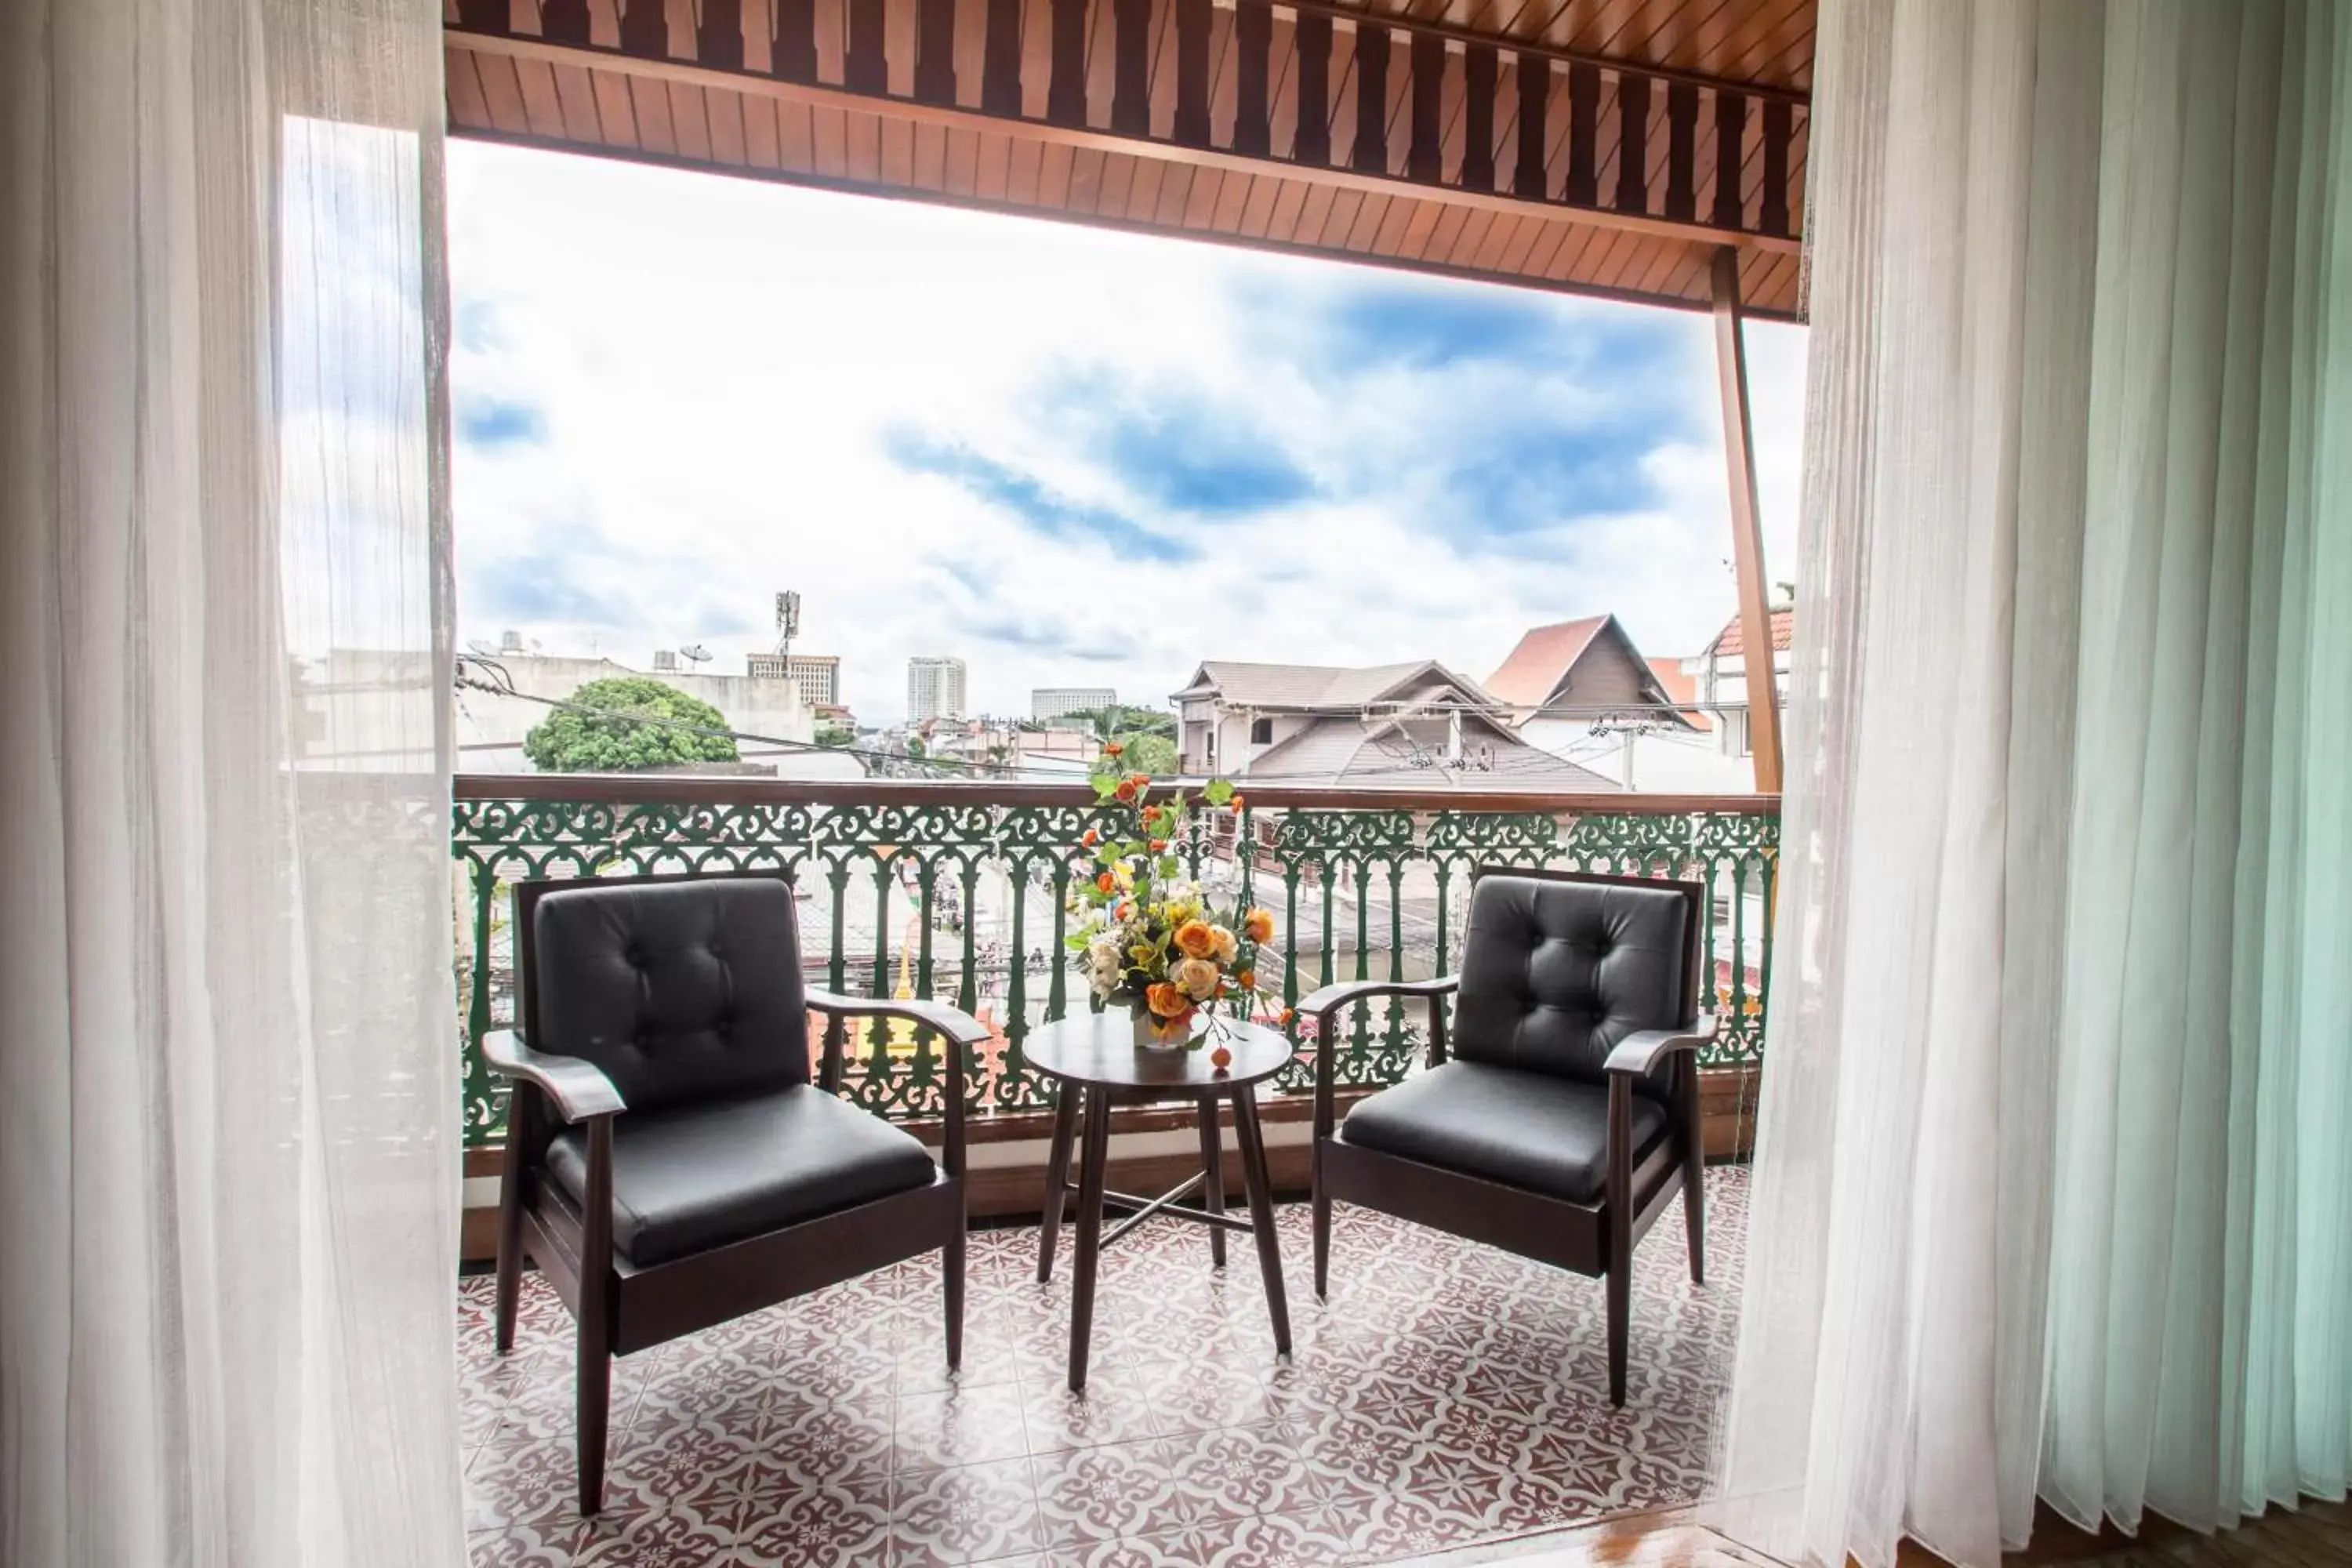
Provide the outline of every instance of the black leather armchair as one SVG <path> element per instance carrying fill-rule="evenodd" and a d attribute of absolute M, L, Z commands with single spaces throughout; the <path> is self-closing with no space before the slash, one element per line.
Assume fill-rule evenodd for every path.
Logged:
<path fill-rule="evenodd" d="M 941 1251 L 947 1363 L 960 1362 L 963 1306 L 966 1055 L 988 1035 L 971 1017 L 942 1005 L 851 999 L 804 987 L 793 886 L 780 872 L 526 881 L 514 891 L 521 1030 L 487 1037 L 485 1058 L 512 1086 L 499 1217 L 496 1345 L 509 1350 L 524 1258 L 537 1261 L 576 1319 L 579 1506 L 588 1515 L 601 1508 L 611 1360 L 926 1251 Z M 908 1133 L 840 1099 L 845 1017 L 901 1016 L 933 1027 L 949 1042 L 941 1160 Z M 818 1082 L 811 1082 L 808 1015 L 828 1015 Z"/>
<path fill-rule="evenodd" d="M 1715 1017 L 1700 1009 L 1705 975 L 1704 887 L 1686 882 L 1482 867 L 1475 876 L 1460 974 L 1428 981 L 1339 983 L 1311 993 L 1297 1007 L 1318 1026 L 1312 1220 L 1317 1294 L 1327 1292 L 1332 1201 L 1342 1199 L 1607 1281 L 1610 1398 L 1623 1405 L 1633 1248 L 1678 1189 L 1684 1197 L 1692 1279 L 1703 1281 L 1703 1160 L 1696 1053 L 1715 1033 Z M 1334 1052 L 1339 1011 L 1368 997 L 1402 994 L 1430 999 L 1429 1069 L 1357 1102 L 1342 1124 L 1336 1119 Z M 1444 997 L 1456 996 L 1450 1060 Z"/>

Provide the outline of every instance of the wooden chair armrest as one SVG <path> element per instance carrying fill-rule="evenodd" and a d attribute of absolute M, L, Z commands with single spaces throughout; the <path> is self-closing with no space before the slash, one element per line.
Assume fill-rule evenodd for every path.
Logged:
<path fill-rule="evenodd" d="M 957 1008 L 940 1003 L 851 997 L 812 988 L 806 992 L 807 1005 L 814 1011 L 846 1017 L 900 1017 L 931 1026 L 961 1045 L 972 1047 L 992 1038 L 988 1026 Z"/>
<path fill-rule="evenodd" d="M 1606 1072 L 1641 1077 L 1653 1071 L 1677 1052 L 1696 1052 L 1716 1037 L 1718 1019 L 1709 1013 L 1677 1030 L 1664 1029 L 1639 1031 L 1626 1037 L 1613 1048 L 1604 1063 Z"/>
<path fill-rule="evenodd" d="M 583 1058 L 538 1052 L 528 1047 L 516 1030 L 487 1031 L 482 1041 L 483 1058 L 492 1071 L 507 1078 L 530 1083 L 542 1092 L 564 1122 L 572 1123 L 624 1111 L 626 1104 L 604 1070 Z"/>
<path fill-rule="evenodd" d="M 1347 1005 L 1369 997 L 1387 995 L 1434 997 L 1453 993 L 1458 986 L 1458 976 L 1444 976 L 1415 981 L 1392 981 L 1369 980 L 1335 983 L 1316 990 L 1299 1000 L 1295 1009 L 1300 1016 L 1321 1018 Z"/>

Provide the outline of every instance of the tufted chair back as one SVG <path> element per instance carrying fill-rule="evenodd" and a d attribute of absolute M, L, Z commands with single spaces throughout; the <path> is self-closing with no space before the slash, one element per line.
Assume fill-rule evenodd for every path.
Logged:
<path fill-rule="evenodd" d="M 1702 889 L 1686 882 L 1482 869 L 1474 882 L 1454 1017 L 1454 1054 L 1460 1058 L 1594 1083 L 1604 1081 L 1604 1062 L 1613 1047 L 1636 1030 L 1679 1027 L 1693 1019 L 1697 995 L 1697 932 Z M 1663 1100 L 1673 1088 L 1669 1068 L 1643 1087 Z"/>
<path fill-rule="evenodd" d="M 593 879 L 521 884 L 517 889 L 525 1037 L 534 1049 L 588 1059 L 604 1071 L 633 1112 L 761 1094 L 809 1080 L 808 1030 L 793 893 L 790 881 L 775 872 L 730 875 Z"/>

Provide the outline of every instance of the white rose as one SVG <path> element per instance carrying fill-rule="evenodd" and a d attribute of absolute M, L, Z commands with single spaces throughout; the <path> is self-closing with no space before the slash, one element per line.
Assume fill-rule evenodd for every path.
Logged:
<path fill-rule="evenodd" d="M 1214 944 L 1213 951 L 1215 958 L 1220 963 L 1231 964 L 1237 955 L 1238 942 L 1234 933 L 1220 924 L 1212 928 L 1212 933 Z"/>
<path fill-rule="evenodd" d="M 1186 958 L 1176 963 L 1170 972 L 1170 981 L 1194 1001 L 1205 1000 L 1215 994 L 1221 973 L 1215 964 L 1204 959 Z"/>

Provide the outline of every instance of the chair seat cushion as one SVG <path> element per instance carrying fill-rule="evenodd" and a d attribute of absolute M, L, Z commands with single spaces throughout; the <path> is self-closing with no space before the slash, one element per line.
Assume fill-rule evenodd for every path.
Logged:
<path fill-rule="evenodd" d="M 753 1098 L 615 1117 L 613 1157 L 614 1240 L 621 1253 L 640 1267 L 654 1265 L 932 1183 L 937 1169 L 926 1148 L 911 1135 L 813 1085 L 801 1084 Z M 585 1131 L 575 1126 L 553 1139 L 544 1163 L 548 1175 L 578 1205 L 585 1191 Z"/>
<path fill-rule="evenodd" d="M 1370 1097 L 1351 1109 L 1340 1131 L 1346 1142 L 1577 1203 L 1596 1203 L 1603 1195 L 1607 1169 L 1608 1088 L 1515 1068 L 1455 1059 Z M 1667 1133 L 1666 1112 L 1653 1100 L 1636 1094 L 1632 1102 L 1636 1162 Z"/>

